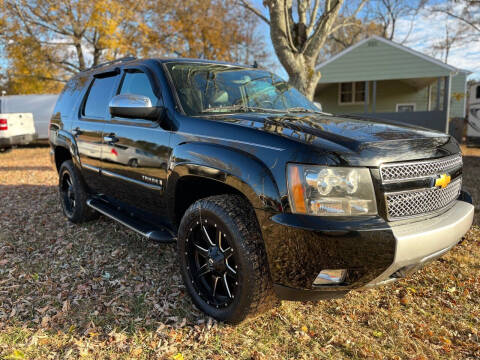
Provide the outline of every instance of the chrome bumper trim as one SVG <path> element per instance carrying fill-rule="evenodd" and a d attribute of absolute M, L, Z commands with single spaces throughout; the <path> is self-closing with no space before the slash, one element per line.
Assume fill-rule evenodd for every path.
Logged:
<path fill-rule="evenodd" d="M 427 263 L 441 256 L 458 243 L 472 225 L 474 213 L 474 205 L 457 200 L 452 208 L 440 215 L 436 217 L 410 224 L 406 224 L 392 227 L 392 231 L 396 240 L 396 249 L 394 261 L 382 274 L 365 285 L 364 288 L 369 288 L 386 284 L 408 275 L 417 270 Z"/>

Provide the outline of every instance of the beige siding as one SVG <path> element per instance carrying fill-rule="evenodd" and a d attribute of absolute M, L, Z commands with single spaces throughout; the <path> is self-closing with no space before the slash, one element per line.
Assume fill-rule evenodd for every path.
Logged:
<path fill-rule="evenodd" d="M 401 104 L 414 103 L 416 111 L 427 111 L 428 97 L 428 87 L 418 89 L 405 82 L 398 80 L 388 80 L 386 81 L 377 81 L 377 89 L 376 112 L 396 112 L 396 104 Z M 364 104 L 338 104 L 338 88 L 339 84 L 329 84 L 324 88 L 316 92 L 315 100 L 322 104 L 324 111 L 335 113 L 360 113 L 364 112 Z M 370 92 L 369 97 L 368 111 L 372 112 L 372 103 L 371 99 L 372 93 L 372 82 L 370 82 L 369 88 Z"/>
<path fill-rule="evenodd" d="M 328 83 L 354 81 L 398 79 L 415 78 L 423 78 L 445 76 L 449 75 L 449 70 L 420 57 L 405 50 L 375 39 L 371 39 L 335 60 L 325 65 L 319 69 L 322 75 L 320 83 Z"/>

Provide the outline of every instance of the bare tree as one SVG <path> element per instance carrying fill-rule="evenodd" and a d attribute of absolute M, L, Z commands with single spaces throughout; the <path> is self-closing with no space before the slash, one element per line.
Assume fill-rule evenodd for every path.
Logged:
<path fill-rule="evenodd" d="M 420 10 L 424 8 L 428 1 L 429 0 L 370 0 L 366 8 L 364 22 L 372 21 L 378 24 L 382 29 L 381 36 L 389 40 L 393 40 L 398 29 L 398 23 L 400 19 L 405 20 L 410 19 L 410 30 L 400 42 L 402 43 L 406 41 L 414 24 L 416 16 Z"/>
<path fill-rule="evenodd" d="M 450 18 L 458 21 L 459 22 L 472 32 L 472 36 L 476 37 L 477 39 L 480 38 L 480 0 L 456 0 L 455 2 L 449 1 L 439 5 L 433 7 L 433 11 L 445 14 Z"/>
<path fill-rule="evenodd" d="M 321 62 L 351 46 L 360 41 L 373 35 L 382 36 L 383 31 L 383 27 L 379 24 L 373 21 L 364 21 L 360 18 L 352 20 L 351 25 L 341 27 L 329 36 L 324 46 L 321 51 L 321 54 L 318 61 Z M 342 24 L 343 20 L 340 16 L 338 22 Z"/>
<path fill-rule="evenodd" d="M 342 27 L 350 25 L 363 7 L 367 0 L 349 1 L 346 5 L 343 0 L 295 0 L 264 0 L 263 4 L 268 8 L 268 15 L 264 15 L 261 9 L 257 8 L 247 0 L 239 0 L 241 5 L 248 9 L 269 25 L 271 39 L 276 55 L 288 74 L 290 83 L 309 98 L 313 98 L 316 86 L 321 76 L 320 72 L 316 71 L 315 67 L 321 51 L 329 35 L 333 33 Z M 338 19 L 342 12 L 344 21 L 338 23 Z"/>
<path fill-rule="evenodd" d="M 443 39 L 439 40 L 433 45 L 432 49 L 433 55 L 440 55 L 443 61 L 447 62 L 452 49 L 459 44 L 463 44 L 467 43 L 480 41 L 480 1 L 462 0 L 455 2 L 449 1 L 445 3 L 433 6 L 432 9 L 433 13 L 440 14 L 441 17 L 445 16 L 445 35 Z"/>
<path fill-rule="evenodd" d="M 469 38 L 469 34 L 465 30 L 464 26 L 457 26 L 460 24 L 451 25 L 446 22 L 445 27 L 445 34 L 444 38 L 440 40 L 435 42 L 432 47 L 432 51 L 435 56 L 440 55 L 443 61 L 447 63 L 451 51 L 455 45 L 463 43 Z"/>

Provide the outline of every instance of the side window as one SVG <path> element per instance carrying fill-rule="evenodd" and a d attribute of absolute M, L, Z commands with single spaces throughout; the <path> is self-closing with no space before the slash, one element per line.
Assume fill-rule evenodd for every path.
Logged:
<path fill-rule="evenodd" d="M 90 89 L 84 108 L 83 115 L 86 117 L 104 118 L 107 110 L 108 104 L 111 99 L 113 94 L 113 90 L 117 77 L 118 76 L 109 76 L 111 77 L 99 78 L 95 78 L 93 83 Z"/>
<path fill-rule="evenodd" d="M 120 94 L 129 94 L 142 95 L 150 98 L 151 102 L 153 106 L 157 105 L 158 101 L 157 97 L 154 93 L 150 82 L 148 77 L 145 73 L 141 72 L 126 72 L 123 81 L 121 89 Z"/>
<path fill-rule="evenodd" d="M 61 112 L 62 116 L 68 116 L 74 108 L 75 105 L 81 91 L 87 86 L 87 82 L 88 78 L 86 77 L 77 76 L 68 81 L 58 99 L 53 113 Z"/>

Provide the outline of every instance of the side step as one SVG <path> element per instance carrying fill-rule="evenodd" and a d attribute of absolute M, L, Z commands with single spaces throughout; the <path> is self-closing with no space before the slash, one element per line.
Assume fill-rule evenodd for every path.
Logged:
<path fill-rule="evenodd" d="M 137 218 L 132 217 L 127 213 L 118 209 L 104 201 L 97 199 L 87 199 L 87 205 L 95 210 L 108 217 L 113 219 L 134 231 L 151 240 L 162 243 L 170 243 L 176 241 L 176 236 L 168 229 L 164 227 L 156 227 Z"/>

